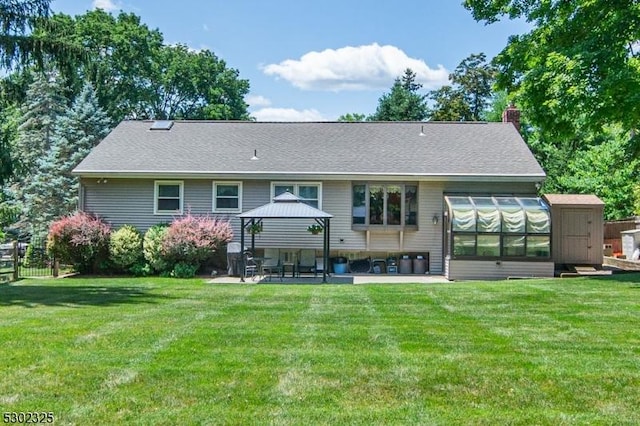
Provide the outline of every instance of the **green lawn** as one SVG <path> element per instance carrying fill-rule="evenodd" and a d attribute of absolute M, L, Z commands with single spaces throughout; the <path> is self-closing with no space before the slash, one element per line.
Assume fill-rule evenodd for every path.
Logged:
<path fill-rule="evenodd" d="M 32 280 L 0 285 L 0 407 L 3 412 L 54 412 L 56 424 L 443 424 L 572 424 L 640 424 L 640 274 L 588 279 L 536 280 L 410 285 L 210 285 L 203 281 L 147 278 Z"/>

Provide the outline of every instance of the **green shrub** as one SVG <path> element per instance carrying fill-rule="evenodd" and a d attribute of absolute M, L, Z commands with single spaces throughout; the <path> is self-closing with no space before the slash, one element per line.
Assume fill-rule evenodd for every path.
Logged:
<path fill-rule="evenodd" d="M 143 239 L 141 233 L 134 227 L 130 225 L 125 225 L 111 234 L 109 245 L 110 258 L 114 266 L 121 271 L 131 272 L 133 267 L 143 265 L 144 260 L 143 251 Z"/>
<path fill-rule="evenodd" d="M 168 231 L 168 224 L 159 224 L 153 226 L 146 231 L 143 242 L 143 250 L 144 258 L 151 269 L 151 273 L 161 273 L 170 271 L 170 265 L 163 256 L 162 249 L 163 241 Z"/>
<path fill-rule="evenodd" d="M 48 260 L 48 257 L 45 248 L 34 244 L 33 239 L 28 246 L 25 253 L 24 264 L 25 268 L 45 268 Z"/>
<path fill-rule="evenodd" d="M 193 278 L 195 275 L 199 267 L 198 265 L 188 264 L 189 263 L 178 262 L 174 267 L 171 273 L 171 276 L 177 278 Z"/>

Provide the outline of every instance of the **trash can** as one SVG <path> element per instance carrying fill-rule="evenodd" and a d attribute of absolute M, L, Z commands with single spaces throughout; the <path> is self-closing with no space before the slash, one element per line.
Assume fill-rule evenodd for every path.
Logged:
<path fill-rule="evenodd" d="M 412 267 L 412 259 L 410 259 L 408 255 L 403 255 L 403 256 L 399 261 L 399 273 L 402 274 L 411 274 L 413 270 Z"/>
<path fill-rule="evenodd" d="M 416 274 L 423 274 L 427 273 L 428 269 L 428 254 L 426 257 L 421 255 L 417 255 L 415 259 L 413 259 L 413 273 Z"/>
<path fill-rule="evenodd" d="M 347 273 L 347 265 L 348 267 L 347 259 L 344 257 L 337 257 L 333 258 L 333 269 L 335 274 L 343 274 Z"/>
<path fill-rule="evenodd" d="M 241 262 L 241 247 L 240 243 L 236 242 L 231 242 L 227 244 L 227 267 L 228 275 L 233 276 L 240 276 L 242 267 Z"/>

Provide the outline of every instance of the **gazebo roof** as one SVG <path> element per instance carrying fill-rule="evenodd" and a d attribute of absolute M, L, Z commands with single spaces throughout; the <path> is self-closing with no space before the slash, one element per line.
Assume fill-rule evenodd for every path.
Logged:
<path fill-rule="evenodd" d="M 289 192 L 286 192 L 275 197 L 272 202 L 240 214 L 236 217 L 253 219 L 270 218 L 292 219 L 297 218 L 332 218 L 332 215 L 321 210 L 305 204 L 301 198 Z"/>

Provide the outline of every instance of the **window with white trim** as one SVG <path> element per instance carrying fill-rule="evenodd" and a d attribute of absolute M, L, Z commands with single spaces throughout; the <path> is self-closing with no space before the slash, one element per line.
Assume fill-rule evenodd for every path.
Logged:
<path fill-rule="evenodd" d="M 396 227 L 400 229 L 417 229 L 417 216 L 418 212 L 417 193 L 417 183 L 401 183 L 355 182 L 352 187 L 352 229 L 359 230 L 374 229 L 382 227 Z"/>
<path fill-rule="evenodd" d="M 155 181 L 154 200 L 154 214 L 162 215 L 164 214 L 169 215 L 182 214 L 183 210 L 183 188 L 184 186 L 183 181 Z"/>
<path fill-rule="evenodd" d="M 212 212 L 241 212 L 242 208 L 242 182 L 213 182 L 213 203 Z"/>
<path fill-rule="evenodd" d="M 322 189 L 322 184 L 318 182 L 302 182 L 298 183 L 284 182 L 272 182 L 271 187 L 271 199 L 288 191 L 289 192 L 301 198 L 304 203 L 316 208 L 321 209 Z"/>

